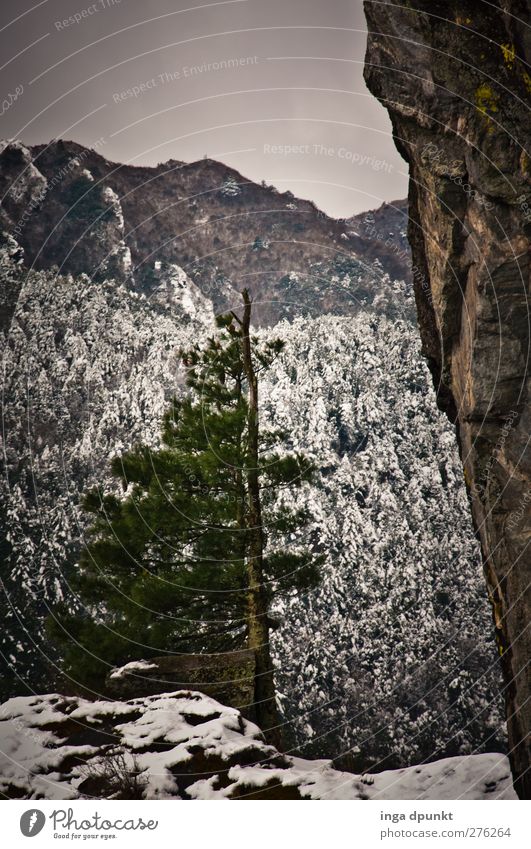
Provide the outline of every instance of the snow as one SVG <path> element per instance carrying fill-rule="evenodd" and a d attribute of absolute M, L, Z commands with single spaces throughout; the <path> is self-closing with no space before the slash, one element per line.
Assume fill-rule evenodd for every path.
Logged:
<path fill-rule="evenodd" d="M 33 163 L 32 151 L 19 140 L 10 141 L 4 140 L 0 144 L 0 156 L 7 151 L 19 153 L 24 166 L 16 179 L 12 181 L 8 191 L 10 197 L 15 201 L 26 203 L 25 212 L 35 208 L 48 189 L 48 181 Z"/>
<path fill-rule="evenodd" d="M 507 758 L 497 753 L 446 759 L 430 764 L 394 771 L 389 771 L 371 776 L 354 776 L 334 770 L 328 761 L 314 762 L 292 757 L 292 767 L 288 770 L 267 771 L 256 767 L 233 767 L 229 772 L 229 778 L 234 779 L 239 786 L 260 788 L 273 776 L 284 787 L 297 786 L 303 796 L 312 799 L 357 800 L 361 799 L 388 800 L 425 799 L 515 799 Z M 194 798 L 209 798 L 207 793 L 199 781 L 189 792 L 193 792 Z M 216 797 L 215 791 L 210 798 Z"/>
<path fill-rule="evenodd" d="M 130 672 L 140 671 L 145 671 L 158 668 L 156 664 L 149 663 L 148 661 L 133 661 L 110 672 L 110 678 L 120 678 L 126 675 Z"/>
<path fill-rule="evenodd" d="M 242 192 L 241 188 L 234 178 L 230 177 L 225 180 L 220 189 L 220 193 L 223 197 L 230 198 L 238 197 Z"/>
<path fill-rule="evenodd" d="M 164 307 L 173 313 L 177 311 L 181 313 L 183 318 L 193 321 L 197 321 L 214 325 L 214 314 L 211 301 L 203 295 L 201 291 L 181 267 L 172 263 L 163 268 L 161 263 L 154 263 L 154 270 L 158 279 L 158 285 L 150 298 L 150 302 Z"/>
<path fill-rule="evenodd" d="M 262 333 L 286 338 L 286 349 L 263 379 L 260 393 L 262 424 L 281 427 L 289 434 L 290 450 L 302 450 L 317 464 L 316 482 L 301 487 L 295 504 L 283 493 L 287 506 L 306 506 L 314 518 L 307 530 L 314 546 L 327 554 L 318 590 L 287 595 L 275 612 L 283 624 L 273 635 L 274 660 L 284 715 L 293 730 L 293 742 L 308 757 L 334 756 L 357 745 L 356 768 L 405 766 L 426 759 L 482 751 L 482 744 L 502 749 L 504 742 L 501 691 L 489 609 L 452 426 L 437 409 L 430 378 L 421 358 L 417 331 L 411 323 L 363 312 L 347 317 L 297 318 Z M 116 483 L 109 473 L 109 459 L 137 442 L 157 446 L 162 415 L 171 396 L 182 387 L 184 372 L 179 369 L 178 351 L 212 332 L 213 305 L 179 266 L 154 260 L 154 293 L 149 297 L 112 282 L 57 276 L 52 272 L 24 272 L 7 256 L 5 270 L 20 281 L 21 288 L 4 358 L 6 476 L 0 488 L 0 506 L 10 528 L 11 551 L 5 568 L 6 604 L 2 650 L 12 661 L 14 676 L 3 685 L 16 693 L 18 674 L 36 691 L 50 688 L 38 649 L 43 636 L 43 619 L 62 597 L 70 608 L 77 603 L 67 586 L 88 524 L 79 504 L 84 491 L 97 484 L 111 490 Z M 285 269 L 290 286 L 307 286 L 306 277 Z M 272 546 L 283 543 L 268 528 Z"/>
<path fill-rule="evenodd" d="M 157 445 L 163 412 L 183 377 L 177 351 L 212 331 L 213 307 L 205 298 L 203 311 L 197 298 L 193 317 L 175 302 L 153 306 L 145 296 L 109 281 L 95 282 L 86 277 L 59 276 L 52 271 L 29 272 L 19 266 L 16 244 L 11 238 L 0 254 L 3 275 L 21 289 L 4 352 L 3 392 L 11 401 L 4 409 L 5 423 L 3 443 L 7 467 L 0 488 L 0 508 L 13 543 L 5 573 L 4 628 L 1 639 L 4 656 L 13 658 L 14 679 L 6 686 L 17 693 L 17 673 L 36 691 L 49 688 L 39 649 L 47 604 L 53 607 L 63 596 L 72 604 L 73 594 L 65 587 L 72 561 L 72 543 L 82 544 L 88 520 L 80 506 L 82 494 L 93 485 L 115 486 L 108 467 L 112 456 L 136 442 Z"/>
<path fill-rule="evenodd" d="M 305 506 L 314 519 L 291 543 L 311 535 L 326 558 L 317 589 L 285 598 L 278 609 L 283 624 L 272 636 L 283 714 L 293 730 L 296 744 L 306 756 L 336 755 L 357 745 L 356 766 L 363 770 L 376 763 L 381 770 L 451 755 L 463 755 L 504 744 L 504 722 L 500 677 L 478 547 L 472 527 L 453 428 L 437 407 L 429 373 L 420 356 L 418 335 L 410 323 L 364 313 L 352 317 L 324 316 L 314 319 L 299 317 L 262 333 L 285 339 L 285 349 L 261 381 L 261 427 L 282 428 L 289 434 L 289 449 L 302 451 L 318 468 L 312 484 L 284 497 L 289 508 Z M 268 527 L 272 547 L 282 543 Z"/>
<path fill-rule="evenodd" d="M 108 258 L 107 256 L 106 264 L 108 264 L 110 257 L 117 254 L 124 256 L 125 266 L 129 257 L 129 267 L 131 262 L 131 255 L 130 248 L 125 243 L 123 238 L 125 229 L 125 224 L 123 212 L 119 197 L 115 191 L 109 186 L 104 186 L 102 192 L 102 197 L 105 203 L 113 208 L 114 216 L 114 223 L 121 237 L 119 241 L 112 249 Z"/>
<path fill-rule="evenodd" d="M 395 771 L 384 772 L 375 777 L 375 782 L 370 793 L 370 798 L 387 799 L 399 798 L 404 799 L 517 799 L 511 783 L 510 769 L 506 756 L 496 753 L 448 758 L 431 763 Z"/>
<path fill-rule="evenodd" d="M 507 757 L 499 754 L 487 754 L 456 757 L 404 769 L 363 776 L 336 770 L 328 760 L 312 760 L 282 755 L 264 742 L 257 726 L 241 717 L 239 712 L 197 692 L 178 691 L 124 702 L 90 701 L 56 694 L 14 698 L 0 706 L 0 791 L 8 797 L 63 799 L 84 798 L 83 784 L 90 772 L 105 764 L 106 752 L 112 737 L 118 736 L 127 767 L 140 769 L 145 798 L 164 799 L 173 798 L 210 799 L 251 798 L 261 792 L 295 792 L 299 797 L 317 800 L 414 799 L 515 799 Z M 74 737 L 85 728 L 101 732 L 102 746 L 75 744 Z M 194 773 L 204 775 L 194 782 Z"/>

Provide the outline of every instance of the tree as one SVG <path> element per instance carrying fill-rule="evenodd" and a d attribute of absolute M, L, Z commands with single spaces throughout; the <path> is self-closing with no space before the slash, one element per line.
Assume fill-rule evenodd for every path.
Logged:
<path fill-rule="evenodd" d="M 121 497 L 100 487 L 89 492 L 83 505 L 96 518 L 73 583 L 81 604 L 79 614 L 62 616 L 50 629 L 63 640 L 66 673 L 80 684 L 100 689 L 105 674 L 112 665 L 169 652 L 218 652 L 246 646 L 256 653 L 255 693 L 256 719 L 272 741 L 280 741 L 269 642 L 271 602 L 276 594 L 289 594 L 317 582 L 319 557 L 300 545 L 275 546 L 275 539 L 295 538 L 309 518 L 308 510 L 287 508 L 278 496 L 311 479 L 312 470 L 302 454 L 288 453 L 283 445 L 286 434 L 272 428 L 261 430 L 258 412 L 259 374 L 269 368 L 284 346 L 279 338 L 261 343 L 251 335 L 251 299 L 245 290 L 242 318 L 233 312 L 218 318 L 219 333 L 202 348 L 198 345 L 181 355 L 188 370 L 188 394 L 174 400 L 164 418 L 161 449 L 153 450 L 142 444 L 114 459 L 111 470 L 127 492 Z"/>

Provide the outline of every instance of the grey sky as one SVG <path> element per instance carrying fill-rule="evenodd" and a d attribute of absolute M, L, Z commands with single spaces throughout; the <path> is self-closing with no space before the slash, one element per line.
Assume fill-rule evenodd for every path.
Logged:
<path fill-rule="evenodd" d="M 314 201 L 332 216 L 347 216 L 406 194 L 406 167 L 393 146 L 387 114 L 366 89 L 362 76 L 366 34 L 361 0 L 236 0 L 208 3 L 189 0 L 4 0 L 0 13 L 2 48 L 2 99 L 23 87 L 22 95 L 2 114 L 2 137 L 20 137 L 30 145 L 62 136 L 95 147 L 110 160 L 150 165 L 172 158 L 191 162 L 204 154 L 222 160 L 256 181 L 262 179 Z"/>

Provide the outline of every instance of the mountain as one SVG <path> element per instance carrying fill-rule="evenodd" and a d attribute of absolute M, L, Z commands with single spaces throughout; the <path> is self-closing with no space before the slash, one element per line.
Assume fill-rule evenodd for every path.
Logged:
<path fill-rule="evenodd" d="M 285 597 L 276 614 L 282 623 L 272 640 L 284 713 L 297 748 L 315 757 L 350 752 L 344 762 L 355 770 L 394 768 L 438 757 L 504 749 L 500 675 L 477 543 L 474 537 L 455 437 L 445 416 L 437 407 L 415 327 L 406 321 L 362 312 L 353 317 L 301 317 L 275 325 L 274 333 L 285 340 L 285 350 L 262 380 L 262 422 L 284 428 L 289 434 L 289 450 L 302 451 L 319 469 L 315 483 L 302 488 L 287 507 L 305 506 L 315 519 L 299 540 L 291 536 L 291 544 L 312 542 L 326 556 L 317 590 Z"/>
<path fill-rule="evenodd" d="M 407 237 L 408 215 L 408 203 L 406 199 L 383 203 L 378 209 L 361 213 L 346 219 L 347 231 L 352 247 L 365 258 L 366 263 L 378 263 L 392 279 L 396 278 L 412 282 L 411 261 L 411 251 Z"/>
<path fill-rule="evenodd" d="M 367 304 L 396 313 L 403 308 L 396 294 L 388 290 L 394 278 L 408 281 L 408 252 L 394 251 L 355 232 L 356 220 L 336 221 L 317 209 L 313 203 L 296 198 L 289 192 L 279 193 L 273 186 L 257 185 L 222 163 L 207 158 L 190 164 L 171 160 L 156 167 L 121 165 L 107 161 L 99 152 L 69 141 L 57 141 L 29 148 L 18 142 L 4 142 L 0 151 L 0 190 L 4 199 L 0 216 L 0 227 L 12 234 L 23 248 L 28 265 L 41 270 L 56 265 L 62 273 L 85 274 L 98 280 L 107 277 L 133 280 L 137 290 L 150 295 L 156 285 L 155 265 L 178 264 L 212 302 L 217 311 L 234 304 L 235 292 L 247 286 L 261 304 L 256 313 L 262 324 L 305 312 L 352 314 Z M 387 231 L 395 226 L 396 210 L 388 204 L 376 213 Z"/>
<path fill-rule="evenodd" d="M 515 799 L 508 761 L 503 755 L 487 754 L 442 760 L 438 762 L 373 776 L 337 771 L 329 760 L 312 761 L 282 754 L 265 744 L 259 728 L 232 709 L 198 692 L 180 691 L 126 701 L 93 701 L 56 695 L 16 698 L 3 705 L 0 717 L 0 793 L 7 799 L 176 799 L 193 800 L 221 799 L 347 799 L 351 800 L 426 799 Z"/>
<path fill-rule="evenodd" d="M 284 338 L 287 345 L 261 386 L 262 420 L 291 434 L 289 448 L 307 453 L 319 469 L 317 481 L 298 492 L 298 506 L 304 503 L 314 517 L 307 540 L 326 556 L 321 587 L 314 593 L 288 595 L 276 612 L 281 625 L 272 638 L 283 713 L 292 744 L 314 756 L 349 751 L 355 740 L 354 768 L 394 766 L 487 748 L 504 748 L 496 654 L 489 636 L 490 612 L 482 591 L 482 577 L 451 427 L 436 407 L 413 324 L 362 310 L 354 316 L 299 317 L 259 331 Z M 4 438 L 6 478 L 0 490 L 0 513 L 8 533 L 2 542 L 5 621 L 1 647 L 10 667 L 1 685 L 6 696 L 22 690 L 76 689 L 76 682 L 61 680 L 57 650 L 46 642 L 44 622 L 62 604 L 80 608 L 69 581 L 87 530 L 87 517 L 79 506 L 84 492 L 97 483 L 116 487 L 108 471 L 111 458 L 137 441 L 156 446 L 163 409 L 173 394 L 182 390 L 183 372 L 176 355 L 179 348 L 205 337 L 213 328 L 213 307 L 190 279 L 177 267 L 150 298 L 118 282 L 24 270 L 11 250 L 3 264 L 21 288 L 4 353 Z M 150 656 L 149 646 L 131 646 L 131 661 Z M 271 545 L 283 545 L 268 528 Z"/>

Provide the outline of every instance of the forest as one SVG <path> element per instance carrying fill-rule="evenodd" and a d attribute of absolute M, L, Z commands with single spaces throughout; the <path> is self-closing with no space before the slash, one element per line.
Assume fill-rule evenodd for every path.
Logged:
<path fill-rule="evenodd" d="M 531 7 L 522 0 L 468 3 L 289 0 L 226 0 L 190 5 L 165 0 L 105 2 L 77 12 L 64 0 L 0 9 L 0 41 L 6 54 L 0 149 L 0 339 L 2 356 L 0 522 L 0 797 L 53 802 L 189 800 L 528 800 L 531 796 L 529 445 L 530 49 Z M 39 808 L 28 808 L 14 827 L 25 839 L 46 826 Z"/>

